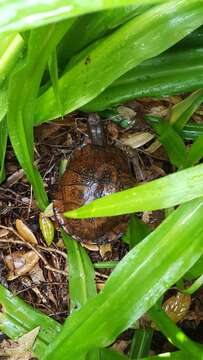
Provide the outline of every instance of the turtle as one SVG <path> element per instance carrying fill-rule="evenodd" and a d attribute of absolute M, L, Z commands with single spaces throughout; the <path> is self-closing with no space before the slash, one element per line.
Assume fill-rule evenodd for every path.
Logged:
<path fill-rule="evenodd" d="M 58 191 L 53 202 L 53 206 L 55 218 L 58 225 L 63 227 L 65 231 L 75 239 L 84 243 L 90 242 L 96 244 L 103 244 L 113 240 L 116 240 L 123 235 L 127 227 L 129 216 L 117 216 L 82 219 L 71 219 L 64 217 L 63 212 L 73 210 L 91 202 L 92 201 L 102 197 L 134 186 L 135 180 L 129 168 L 128 162 L 123 151 L 115 146 L 107 144 L 107 140 L 105 134 L 103 124 L 101 118 L 95 113 L 90 113 L 88 119 L 88 125 L 91 142 L 76 148 L 71 155 L 67 170 L 64 173 L 59 182 Z"/>

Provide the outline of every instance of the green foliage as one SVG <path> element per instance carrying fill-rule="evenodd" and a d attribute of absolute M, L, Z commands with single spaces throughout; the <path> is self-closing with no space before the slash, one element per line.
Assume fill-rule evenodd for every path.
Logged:
<path fill-rule="evenodd" d="M 71 25 L 74 20 L 68 20 L 67 22 L 63 22 L 31 31 L 28 43 L 28 53 L 24 65 L 17 69 L 11 78 L 9 86 L 9 92 L 8 96 L 9 100 L 8 117 L 8 124 L 9 136 L 13 147 L 19 162 L 24 170 L 31 184 L 32 184 L 39 207 L 44 210 L 48 204 L 48 199 L 44 188 L 42 179 L 34 164 L 34 148 L 33 125 L 33 121 L 35 102 L 39 88 L 41 79 L 49 58 L 57 44 Z M 19 99 L 19 93 L 21 94 Z"/>
<path fill-rule="evenodd" d="M 174 128 L 178 131 L 180 131 L 189 120 L 190 119 L 192 115 L 201 104 L 203 101 L 203 90 L 198 90 L 184 100 L 174 106 L 171 112 L 170 119 L 170 123 L 173 124 Z"/>
<path fill-rule="evenodd" d="M 146 5 L 145 1 L 141 4 L 136 4 L 130 6 L 115 8 L 90 14 L 83 16 L 78 17 L 71 28 L 66 34 L 58 46 L 57 51 L 59 67 L 63 69 L 67 66 L 69 60 L 77 53 L 92 42 L 111 32 L 114 29 L 123 24 L 128 20 L 133 17 L 145 11 L 153 5 L 155 5 L 153 1 L 151 6 L 149 2 Z"/>
<path fill-rule="evenodd" d="M 185 352 L 185 356 L 189 356 L 194 359 L 201 360 L 203 359 L 203 347 L 189 339 L 176 325 L 169 317 L 160 306 L 153 306 L 149 311 L 150 318 L 155 322 L 157 326 L 162 332 L 164 334 L 172 341 L 172 343 Z"/>
<path fill-rule="evenodd" d="M 1 21 L 0 22 L 0 32 L 15 31 L 29 29 L 66 19 L 67 18 L 87 13 L 106 9 L 114 7 L 124 6 L 137 3 L 139 5 L 157 4 L 165 1 L 163 0 L 103 0 L 98 2 L 94 2 L 89 0 L 79 2 L 76 0 L 55 0 L 43 2 L 39 0 L 32 1 L 28 0 L 2 0 L 0 4 Z"/>
<path fill-rule="evenodd" d="M 198 89 L 203 86 L 203 51 L 202 44 L 196 49 L 192 43 L 189 48 L 181 47 L 176 49 L 172 49 L 156 57 L 145 61 L 128 72 L 115 81 L 103 92 L 89 103 L 82 107 L 82 110 L 87 111 L 101 111 L 108 108 L 136 98 L 147 97 L 159 97 L 184 93 Z"/>
<path fill-rule="evenodd" d="M 183 38 L 190 32 L 194 30 L 203 23 L 203 4 L 197 0 L 187 1 L 175 1 L 173 0 L 157 6 L 130 20 L 112 33 L 102 39 L 95 42 L 78 54 L 70 63 L 60 81 L 61 102 L 65 113 L 72 111 L 86 104 L 98 95 L 114 81 L 128 71 L 145 60 L 159 54 L 173 45 Z M 57 109 L 53 88 L 50 88 L 43 94 L 39 98 L 36 105 L 35 124 L 55 118 L 59 115 Z"/>
<path fill-rule="evenodd" d="M 69 236 L 62 230 L 62 234 L 66 247 L 68 251 L 68 258 L 69 280 L 69 289 L 71 305 L 71 311 L 80 309 L 87 301 L 96 295 L 96 287 L 94 279 L 94 269 L 92 264 L 85 250 L 79 243 L 74 240 Z"/>
<path fill-rule="evenodd" d="M 27 332 L 33 329 L 38 326 L 40 326 L 40 332 L 38 336 L 35 344 L 34 351 L 36 355 L 41 357 L 45 351 L 47 346 L 57 335 L 61 329 L 61 325 L 51 318 L 40 312 L 34 309 L 23 301 L 19 297 L 15 296 L 1 285 L 0 286 L 0 303 L 3 309 L 0 314 L 0 329 L 8 336 L 15 340 Z"/>
<path fill-rule="evenodd" d="M 6 151 L 7 141 L 7 129 L 6 118 L 3 118 L 0 122 L 0 184 L 5 178 L 4 163 Z"/>
<path fill-rule="evenodd" d="M 179 135 L 171 124 L 165 121 L 160 120 L 156 125 L 155 123 L 154 127 L 159 137 L 160 142 L 163 144 L 166 150 L 170 160 L 170 162 L 178 168 L 185 167 L 187 162 L 187 154 L 184 142 L 180 135 Z"/>
<path fill-rule="evenodd" d="M 151 345 L 152 336 L 153 334 L 153 330 L 149 328 L 150 329 L 136 329 L 133 337 L 130 351 L 129 356 L 130 359 L 139 359 L 144 356 L 146 356 L 150 353 L 149 352 Z"/>
<path fill-rule="evenodd" d="M 61 332 L 54 343 L 50 345 L 48 351 L 42 358 L 43 360 L 64 358 L 67 352 L 72 359 L 91 349 L 97 347 L 105 347 L 112 343 L 118 334 L 128 327 L 156 302 L 165 291 L 169 287 L 182 277 L 185 272 L 196 262 L 203 252 L 202 241 L 203 231 L 202 215 L 203 217 L 203 204 L 201 199 L 184 204 L 176 210 L 155 230 L 127 254 L 117 266 L 108 280 L 102 292 L 76 312 L 67 320 Z M 109 318 L 111 324 L 109 327 Z M 191 236 L 193 240 L 191 243 Z"/>
<path fill-rule="evenodd" d="M 165 148 L 172 164 L 179 169 L 194 165 L 203 157 L 203 124 L 188 124 L 189 119 L 202 101 L 202 89 L 198 90 L 203 85 L 202 68 L 203 51 L 202 46 L 203 33 L 202 28 L 187 36 L 203 24 L 203 2 L 199 0 L 119 0 L 94 2 L 87 0 L 80 2 L 59 0 L 47 1 L 3 0 L 0 4 L 0 32 L 13 30 L 0 35 L 0 181 L 4 180 L 4 163 L 8 128 L 10 140 L 17 158 L 33 188 L 40 209 L 47 207 L 48 200 L 42 179 L 34 164 L 34 145 L 33 126 L 80 108 L 87 110 L 99 110 L 139 96 L 159 96 L 199 90 L 174 107 L 167 122 L 156 118 L 153 126 Z M 202 348 L 190 340 L 162 313 L 152 306 L 157 302 L 167 289 L 183 277 L 193 279 L 200 276 L 188 291 L 193 292 L 202 284 L 203 234 L 203 205 L 202 201 L 203 189 L 202 181 L 203 165 L 199 165 L 102 199 L 67 215 L 81 217 L 105 216 L 166 208 L 184 203 L 169 215 L 153 233 L 137 217 L 132 216 L 128 231 L 124 238 L 131 249 L 121 262 L 107 262 L 102 265 L 114 269 L 102 291 L 97 295 L 94 277 L 94 268 L 84 248 L 63 233 L 68 255 L 69 288 L 71 313 L 63 328 L 57 322 L 34 310 L 1 286 L 0 299 L 3 309 L 0 315 L 0 328 L 13 339 L 40 325 L 40 332 L 33 352 L 42 360 L 54 359 L 103 360 L 127 360 L 125 356 L 112 351 L 101 349 L 111 344 L 121 332 L 129 327 L 145 312 L 151 308 L 150 314 L 161 330 L 181 351 L 167 356 L 172 359 L 184 359 L 186 351 L 192 358 L 203 359 Z M 149 344 L 142 348 L 145 337 L 138 328 L 141 340 L 132 345 L 131 355 L 137 357 L 148 353 Z M 185 139 L 197 138 L 188 152 L 184 143 Z M 101 262 L 94 267 L 101 268 Z"/>

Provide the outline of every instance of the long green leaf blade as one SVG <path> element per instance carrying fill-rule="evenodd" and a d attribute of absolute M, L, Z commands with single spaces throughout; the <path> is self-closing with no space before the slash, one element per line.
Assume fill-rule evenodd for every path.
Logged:
<path fill-rule="evenodd" d="M 66 73 L 61 77 L 60 82 L 61 100 L 65 114 L 84 105 L 89 102 L 107 88 L 112 82 L 131 69 L 145 60 L 161 53 L 176 43 L 198 27 L 203 23 L 203 3 L 197 0 L 192 0 L 189 2 L 186 0 L 172 0 L 162 5 L 157 6 L 139 16 L 132 19 L 108 36 L 94 43 L 87 48 L 74 59 L 67 68 Z M 52 87 L 39 97 L 36 105 L 35 124 L 55 118 L 59 115 L 57 110 L 56 101 Z"/>
<path fill-rule="evenodd" d="M 160 142 L 163 144 L 169 157 L 171 163 L 179 168 L 182 168 L 186 166 L 187 160 L 187 153 L 183 139 L 181 137 L 171 124 L 165 121 L 161 120 L 160 119 L 159 123 L 154 125 L 154 128 L 158 134 Z"/>
<path fill-rule="evenodd" d="M 41 0 L 2 0 L 0 4 L 0 32 L 19 30 L 31 29 L 39 26 L 44 25 L 75 16 L 87 13 L 106 9 L 114 7 L 124 6 L 136 3 L 140 5 L 143 4 L 154 4 L 164 2 L 164 0 L 102 0 L 98 2 L 89 0 L 79 2 L 76 0 L 55 0 L 42 2 Z"/>
<path fill-rule="evenodd" d="M 59 66 L 64 69 L 71 57 L 95 40 L 100 38 L 111 31 L 124 23 L 134 16 L 136 16 L 145 11 L 152 6 L 145 3 L 141 5 L 136 3 L 131 6 L 120 7 L 94 13 L 88 14 L 87 15 L 78 17 L 68 33 L 64 37 L 61 42 L 58 46 L 57 50 L 58 60 Z M 154 5 L 153 1 L 151 5 Z"/>
<path fill-rule="evenodd" d="M 12 69 L 20 56 L 21 53 L 24 46 L 24 41 L 21 35 L 19 34 L 11 34 L 5 35 L 7 34 L 1 34 L 0 37 L 1 48 L 0 53 L 0 81 L 5 80 L 5 79 L 8 74 L 9 76 Z"/>
<path fill-rule="evenodd" d="M 131 325 L 135 321 L 156 302 L 165 291 L 169 287 L 182 277 L 185 272 L 196 262 L 203 252 L 203 224 L 202 220 L 203 212 L 203 201 L 199 199 L 183 205 L 176 210 L 154 231 L 126 255 L 123 259 L 117 266 L 106 283 L 104 290 L 81 309 L 73 314 L 65 324 L 62 331 L 54 343 L 49 346 L 48 351 L 42 358 L 44 360 L 55 360 L 67 356 L 70 358 L 75 358 L 85 351 L 95 347 L 104 347 L 112 343 L 116 336 Z"/>
<path fill-rule="evenodd" d="M 200 105 L 203 101 L 203 90 L 201 89 L 200 89 L 179 103 L 174 106 L 173 107 L 170 116 L 170 123 L 173 124 L 174 128 L 178 131 L 182 130 L 182 129 L 189 120 L 192 115 Z"/>
<path fill-rule="evenodd" d="M 72 24 L 73 20 L 69 20 L 66 22 L 62 22 L 56 25 L 52 25 L 32 31 L 29 37 L 28 55 L 24 65 L 14 73 L 10 81 L 9 88 L 8 128 L 10 139 L 16 155 L 29 180 L 32 185 L 39 206 L 43 211 L 48 204 L 48 200 L 47 195 L 44 189 L 42 178 L 34 165 L 34 147 L 33 124 L 33 118 L 35 102 L 41 79 L 49 58 L 58 43 L 68 29 Z"/>
<path fill-rule="evenodd" d="M 199 162 L 203 156 L 203 134 L 196 139 L 196 140 L 191 146 L 190 150 L 189 148 L 187 163 L 188 166 L 192 166 Z"/>
<path fill-rule="evenodd" d="M 196 343 L 186 336 L 170 318 L 161 307 L 155 305 L 147 312 L 150 316 L 150 318 L 154 321 L 161 332 L 176 346 L 183 351 L 192 358 L 198 360 L 202 360 L 203 358 L 203 347 L 199 344 Z"/>
<path fill-rule="evenodd" d="M 85 250 L 78 242 L 74 240 L 63 231 L 62 232 L 63 239 L 68 252 L 68 258 L 69 280 L 69 287 L 71 307 L 71 311 L 80 309 L 88 300 L 96 295 L 96 287 L 94 279 L 94 269 L 90 259 L 87 254 Z"/>
<path fill-rule="evenodd" d="M 87 111 L 101 111 L 111 107 L 133 99 L 150 96 L 151 97 L 159 97 L 185 93 L 196 90 L 203 87 L 203 50 L 201 47 L 192 49 L 193 48 L 184 48 L 180 49 L 172 49 L 157 57 L 145 61 L 127 73 L 117 80 L 103 92 L 89 103 L 82 107 L 82 110 Z"/>
<path fill-rule="evenodd" d="M 4 164 L 6 151 L 7 143 L 8 133 L 7 128 L 6 117 L 1 121 L 0 122 L 0 183 L 4 181 L 5 177 L 5 173 Z"/>
<path fill-rule="evenodd" d="M 68 258 L 69 280 L 69 288 L 70 304 L 70 308 L 71 312 L 79 309 L 90 299 L 96 296 L 97 293 L 96 288 L 94 268 L 92 263 L 85 249 L 75 240 L 74 240 L 69 236 L 62 230 L 62 234 L 64 242 L 68 252 Z M 89 352 L 85 358 L 85 353 L 81 360 L 100 360 L 100 349 L 94 349 Z"/>
<path fill-rule="evenodd" d="M 149 211 L 167 208 L 186 202 L 195 198 L 203 196 L 203 165 L 197 165 L 197 166 L 183 170 L 156 180 L 134 187 L 130 189 L 115 193 L 96 200 L 78 209 L 64 213 L 67 217 L 76 218 L 84 218 L 104 216 L 112 216 L 129 213 L 144 211 Z"/>

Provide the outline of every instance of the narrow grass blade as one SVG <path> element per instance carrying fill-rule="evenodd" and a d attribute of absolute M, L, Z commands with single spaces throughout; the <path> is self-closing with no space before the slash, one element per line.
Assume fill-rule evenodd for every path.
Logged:
<path fill-rule="evenodd" d="M 0 183 L 4 181 L 5 177 L 5 173 L 4 164 L 6 151 L 7 143 L 8 134 L 7 129 L 6 117 L 5 116 L 1 122 L 0 120 Z"/>
<path fill-rule="evenodd" d="M 189 355 L 192 359 L 201 360 L 203 359 L 203 346 L 200 345 L 196 343 L 186 336 L 182 331 L 169 317 L 164 311 L 161 307 L 155 306 L 148 311 L 148 313 L 150 317 L 156 324 L 159 329 L 173 344 L 184 352 L 185 352 L 185 356 Z"/>
<path fill-rule="evenodd" d="M 173 107 L 170 116 L 170 122 L 178 132 L 182 129 L 189 120 L 192 115 L 197 109 L 203 101 L 203 89 L 197 91 L 179 103 L 174 106 Z"/>
<path fill-rule="evenodd" d="M 191 149 L 190 147 L 188 154 L 187 163 L 188 166 L 192 166 L 199 162 L 202 159 L 203 155 L 203 134 L 197 138 L 195 142 L 191 145 Z"/>
<path fill-rule="evenodd" d="M 32 0 L 2 0 L 0 4 L 0 11 L 1 15 L 0 22 L 0 32 L 29 29 L 66 19 L 66 18 L 83 14 L 116 7 L 129 5 L 134 3 L 141 4 L 154 4 L 164 2 L 164 0 L 103 0 L 98 2 L 94 2 L 89 0 L 83 1 L 79 3 L 77 0 L 56 0 L 43 2 L 40 0 L 30 1 Z"/>
<path fill-rule="evenodd" d="M 57 102 L 58 110 L 59 114 L 61 114 L 63 113 L 61 101 L 60 96 L 59 86 L 58 75 L 58 66 L 56 50 L 55 48 L 50 56 L 49 62 L 48 63 L 49 67 L 49 71 L 52 84 L 55 97 Z"/>
<path fill-rule="evenodd" d="M 115 267 L 118 263 L 118 261 L 114 260 L 116 261 L 111 260 L 113 261 L 105 261 L 94 263 L 94 266 L 97 270 L 97 268 L 100 269 L 115 268 Z"/>
<path fill-rule="evenodd" d="M 149 328 L 150 329 L 136 329 L 132 340 L 130 352 L 129 357 L 131 359 L 140 359 L 140 358 L 148 355 L 150 350 L 152 337 L 153 333 L 153 330 Z"/>
<path fill-rule="evenodd" d="M 93 217 L 112 216 L 143 211 L 149 211 L 167 208 L 186 202 L 195 198 L 203 196 L 203 183 L 202 179 L 203 175 L 203 165 L 197 165 L 197 166 L 180 171 L 142 185 L 139 185 L 130 189 L 115 193 L 96 200 L 78 209 L 70 211 L 65 213 L 65 216 L 72 218 L 86 218 Z"/>
<path fill-rule="evenodd" d="M 61 77 L 60 82 L 61 99 L 65 113 L 72 111 L 84 105 L 89 102 L 103 91 L 114 81 L 131 69 L 145 60 L 153 57 L 161 53 L 179 41 L 203 23 L 203 3 L 197 0 L 172 0 L 161 5 L 156 6 L 137 17 L 133 18 L 109 35 L 102 39 L 92 44 L 76 56 L 69 65 L 65 74 Z M 52 87 L 39 97 L 36 105 L 35 124 L 58 117 L 56 102 Z M 131 55 L 129 58 L 129 51 Z"/>
<path fill-rule="evenodd" d="M 133 323 L 157 301 L 166 290 L 179 279 L 182 278 L 183 274 L 194 264 L 203 253 L 203 224 L 202 220 L 203 212 L 203 201 L 199 199 L 183 205 L 176 210 L 154 231 L 126 255 L 117 266 L 109 278 L 102 292 L 76 312 L 68 319 L 55 342 L 50 345 L 47 352 L 42 358 L 42 360 L 55 360 L 64 356 L 71 358 L 75 358 L 86 351 L 96 347 L 105 347 L 112 343 L 119 334 Z"/>
<path fill-rule="evenodd" d="M 123 241 L 129 244 L 130 248 L 132 248 L 138 244 L 144 238 L 150 233 L 150 230 L 148 226 L 134 215 L 132 215 L 129 223 L 128 228 L 126 233 L 122 238 Z"/>
<path fill-rule="evenodd" d="M 0 82 L 6 78 L 10 73 L 20 56 L 21 56 L 24 45 L 24 41 L 22 36 L 19 34 L 1 34 L 0 37 L 0 42 L 1 46 L 0 53 Z"/>
<path fill-rule="evenodd" d="M 172 49 L 156 57 L 145 61 L 131 70 L 114 82 L 103 92 L 89 103 L 82 107 L 82 111 L 100 111 L 136 98 L 147 97 L 159 97 L 180 94 L 193 91 L 203 87 L 203 49 L 201 44 L 199 48 L 190 48 Z"/>
<path fill-rule="evenodd" d="M 184 290 L 184 293 L 187 294 L 191 295 L 200 288 L 203 284 L 203 275 L 202 275 L 197 279 L 196 279 L 192 285 L 188 288 Z"/>
<path fill-rule="evenodd" d="M 8 99 L 9 103 L 8 114 L 8 124 L 9 136 L 14 150 L 18 160 L 25 172 L 33 188 L 39 206 L 43 211 L 48 204 L 48 200 L 47 195 L 44 189 L 42 178 L 34 165 L 34 148 L 33 125 L 33 117 L 35 105 L 35 100 L 39 87 L 41 79 L 49 58 L 54 49 L 65 33 L 69 29 L 72 24 L 73 20 L 66 21 L 58 24 L 45 27 L 32 31 L 29 37 L 28 52 L 24 65 L 14 73 L 10 81 Z M 21 95 L 19 98 L 19 92 Z"/>
<path fill-rule="evenodd" d="M 203 124 L 199 123 L 200 124 L 193 123 L 189 123 L 181 130 L 180 134 L 183 139 L 188 140 L 194 140 L 200 136 L 203 135 Z M 147 115 L 145 116 L 145 120 L 149 122 L 152 126 L 160 121 L 164 121 L 165 120 L 157 116 Z"/>
<path fill-rule="evenodd" d="M 68 258 L 69 280 L 69 286 L 70 306 L 71 312 L 79 309 L 90 299 L 96 296 L 97 293 L 96 288 L 94 267 L 85 249 L 78 242 L 74 240 L 69 236 L 62 230 L 62 236 L 66 247 L 68 252 Z M 89 360 L 100 360 L 100 349 L 93 349 L 86 355 L 88 356 L 83 355 L 82 359 Z"/>
<path fill-rule="evenodd" d="M 5 118 L 7 111 L 7 93 L 8 83 L 5 81 L 0 87 L 0 124 L 1 122 Z"/>
<path fill-rule="evenodd" d="M 203 257 L 200 257 L 200 258 L 193 266 L 185 275 L 184 278 L 188 280 L 193 280 L 197 278 L 203 274 Z"/>
<path fill-rule="evenodd" d="M 69 288 L 71 307 L 71 311 L 77 310 L 81 308 L 87 301 L 96 295 L 96 286 L 94 278 L 95 274 L 94 273 L 94 269 L 90 259 L 85 250 L 78 242 L 74 240 L 63 231 L 62 232 L 63 239 L 68 252 L 68 259 L 69 281 Z"/>
<path fill-rule="evenodd" d="M 177 167 L 182 168 L 186 167 L 187 161 L 187 154 L 184 142 L 181 137 L 171 124 L 166 122 L 167 121 L 159 121 L 159 123 L 155 125 L 154 126 L 155 129 L 159 136 L 160 141 L 164 146 L 169 157 L 171 163 Z"/>

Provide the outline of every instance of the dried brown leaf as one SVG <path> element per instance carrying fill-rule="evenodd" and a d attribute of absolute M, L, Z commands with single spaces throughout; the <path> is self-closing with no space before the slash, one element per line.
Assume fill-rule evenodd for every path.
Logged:
<path fill-rule="evenodd" d="M 6 237 L 9 233 L 9 230 L 5 229 L 0 229 L 0 238 Z"/>
<path fill-rule="evenodd" d="M 18 339 L 18 341 L 6 340 L 3 341 L 0 345 L 0 356 L 4 356 L 8 357 L 9 360 L 28 360 L 32 358 L 33 356 L 31 351 L 35 341 L 40 329 L 40 327 L 36 327 L 36 328 L 25 334 Z"/>
<path fill-rule="evenodd" d="M 104 258 L 108 255 L 112 253 L 112 247 L 111 243 L 106 243 L 108 244 L 103 244 L 99 246 L 99 249 L 101 257 Z"/>
<path fill-rule="evenodd" d="M 21 219 L 17 219 L 16 222 L 16 228 L 18 232 L 24 240 L 28 242 L 33 245 L 36 245 L 38 243 L 36 238 L 32 231 L 30 229 Z"/>
<path fill-rule="evenodd" d="M 134 148 L 138 148 L 144 145 L 150 141 L 155 137 L 155 135 L 148 132 L 140 132 L 138 133 L 134 133 L 127 136 L 129 137 L 121 138 L 121 142 L 125 145 L 132 147 L 134 150 Z"/>
<path fill-rule="evenodd" d="M 82 246 L 91 251 L 99 251 L 99 246 L 95 244 L 90 243 L 86 242 L 88 243 L 81 243 Z"/>
<path fill-rule="evenodd" d="M 39 261 L 39 257 L 33 250 L 27 252 L 21 251 L 17 251 L 10 254 L 5 257 L 5 264 L 10 271 L 8 275 L 7 280 L 9 281 L 13 280 L 18 277 L 26 274 L 29 273 L 38 262 Z"/>

